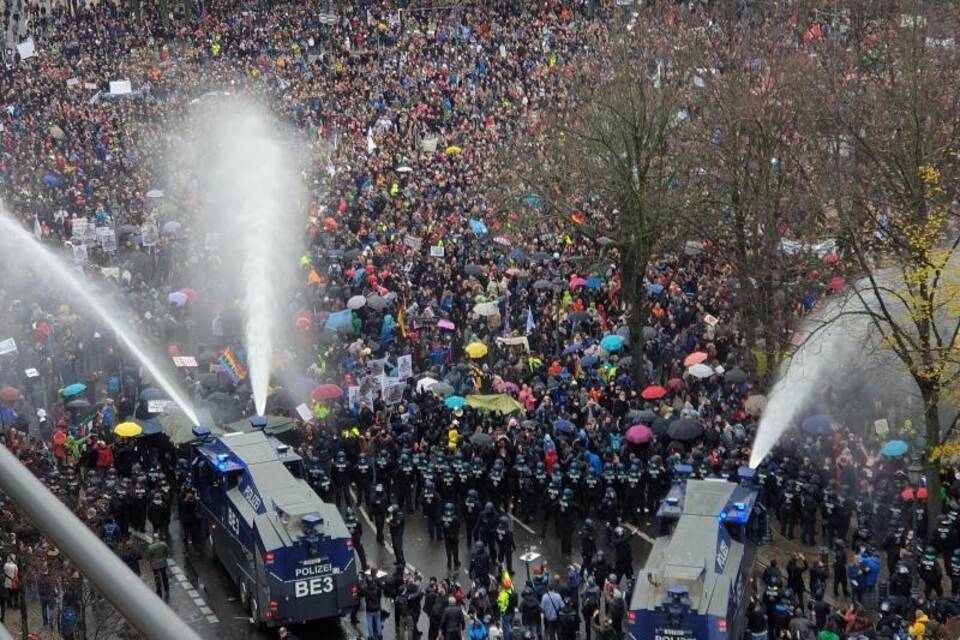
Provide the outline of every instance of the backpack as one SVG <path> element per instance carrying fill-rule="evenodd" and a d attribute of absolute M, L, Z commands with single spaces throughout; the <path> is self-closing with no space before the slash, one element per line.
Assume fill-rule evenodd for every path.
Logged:
<path fill-rule="evenodd" d="M 582 595 L 581 611 L 586 618 L 589 618 L 599 607 L 599 595 L 595 590 L 589 589 Z"/>
<path fill-rule="evenodd" d="M 572 609 L 568 610 L 561 610 L 559 617 L 559 624 L 561 629 L 565 632 L 576 632 L 579 628 L 579 618 L 575 610 Z"/>
<path fill-rule="evenodd" d="M 508 598 L 508 611 L 511 612 L 515 611 L 518 605 L 518 596 L 515 590 L 510 590 Z"/>

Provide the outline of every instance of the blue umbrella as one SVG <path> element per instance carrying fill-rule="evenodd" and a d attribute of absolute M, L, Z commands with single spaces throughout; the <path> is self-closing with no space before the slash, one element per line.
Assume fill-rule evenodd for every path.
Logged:
<path fill-rule="evenodd" d="M 601 339 L 601 348 L 608 352 L 612 353 L 620 350 L 624 344 L 624 337 L 617 334 L 609 334 Z"/>
<path fill-rule="evenodd" d="M 904 455 L 908 451 L 909 447 L 905 441 L 901 440 L 891 440 L 884 444 L 881 450 L 881 456 L 888 458 L 896 458 Z"/>
<path fill-rule="evenodd" d="M 521 249 L 512 249 L 508 255 L 509 260 L 526 260 L 527 254 Z"/>
<path fill-rule="evenodd" d="M 565 348 L 562 352 L 562 355 L 565 356 L 578 352 L 582 349 L 583 345 L 580 343 L 575 343 Z"/>
<path fill-rule="evenodd" d="M 330 314 L 327 319 L 324 326 L 324 331 L 335 332 L 341 328 L 351 328 L 353 319 L 351 310 L 347 309 L 342 310 L 342 311 Z"/>
<path fill-rule="evenodd" d="M 646 283 L 645 285 L 647 293 L 650 295 L 657 295 L 661 294 L 664 290 L 663 284 L 655 283 Z"/>
<path fill-rule="evenodd" d="M 0 424 L 5 425 L 12 425 L 17 418 L 17 413 L 10 408 L 4 405 L 0 405 Z"/>
<path fill-rule="evenodd" d="M 62 396 L 66 398 L 80 394 L 84 392 L 87 388 L 85 384 L 79 383 L 74 383 L 67 386 L 62 389 Z"/>
<path fill-rule="evenodd" d="M 61 181 L 59 177 L 55 175 L 47 173 L 43 176 L 42 181 L 44 184 L 50 187 L 58 187 Z"/>
<path fill-rule="evenodd" d="M 158 389 L 154 387 L 147 387 L 141 392 L 140 397 L 143 400 L 149 401 L 154 400 L 159 400 L 163 398 L 162 392 Z"/>
<path fill-rule="evenodd" d="M 162 427 L 156 418 L 151 418 L 149 419 L 137 421 L 142 429 L 142 435 L 154 435 L 162 432 Z"/>
<path fill-rule="evenodd" d="M 564 419 L 560 419 L 553 422 L 553 426 L 555 430 L 564 433 L 572 434 L 575 430 L 573 423 L 568 420 Z"/>
<path fill-rule="evenodd" d="M 809 435 L 819 436 L 829 434 L 832 430 L 832 419 L 826 415 L 815 415 L 804 420 L 801 425 L 801 431 Z"/>
<path fill-rule="evenodd" d="M 454 409 L 458 409 L 464 406 L 466 400 L 461 396 L 455 395 L 451 395 L 445 399 L 444 403 L 447 408 Z"/>
<path fill-rule="evenodd" d="M 584 367 L 592 367 L 597 363 L 598 359 L 594 356 L 590 355 L 592 356 L 587 356 L 581 359 L 580 364 Z"/>
<path fill-rule="evenodd" d="M 586 286 L 591 289 L 601 289 L 603 282 L 600 278 L 596 277 L 589 277 L 586 282 Z"/>
<path fill-rule="evenodd" d="M 332 249 L 328 251 L 327 255 L 329 258 L 338 259 L 343 257 L 344 253 L 342 250 Z"/>

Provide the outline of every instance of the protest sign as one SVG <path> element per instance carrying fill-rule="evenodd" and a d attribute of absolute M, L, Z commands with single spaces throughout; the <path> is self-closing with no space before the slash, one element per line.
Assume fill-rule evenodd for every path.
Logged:
<path fill-rule="evenodd" d="M 405 354 L 407 355 L 400 356 L 397 361 L 398 375 L 399 379 L 402 380 L 412 377 L 413 373 L 412 364 L 412 354 Z"/>
<path fill-rule="evenodd" d="M 86 262 L 88 258 L 87 246 L 81 242 L 76 244 L 72 244 L 72 251 L 73 259 L 75 264 L 82 264 Z"/>
<path fill-rule="evenodd" d="M 101 272 L 104 278 L 112 278 L 119 281 L 120 275 L 120 271 L 118 267 L 102 267 Z"/>
<path fill-rule="evenodd" d="M 313 419 L 313 414 L 309 407 L 304 403 L 302 403 L 296 407 L 296 410 L 301 419 L 305 422 L 307 422 Z"/>
<path fill-rule="evenodd" d="M 151 247 L 157 245 L 159 242 L 160 235 L 158 225 L 155 223 L 147 223 L 142 226 L 142 245 L 145 247 Z"/>
<path fill-rule="evenodd" d="M 0 341 L 0 355 L 11 353 L 17 351 L 17 346 L 14 338 L 13 337 Z"/>
<path fill-rule="evenodd" d="M 78 78 L 74 77 L 75 78 L 70 78 L 66 80 L 66 85 L 68 88 L 71 87 L 78 86 L 80 85 L 80 81 Z"/>
<path fill-rule="evenodd" d="M 350 407 L 354 407 L 359 404 L 360 396 L 360 386 L 349 386 L 348 389 L 348 402 Z"/>
<path fill-rule="evenodd" d="M 24 370 L 25 376 L 28 378 L 34 378 L 39 377 L 40 374 L 36 368 L 29 368 Z"/>
<path fill-rule="evenodd" d="M 173 356 L 172 359 L 175 366 L 179 368 L 183 368 L 188 367 L 190 368 L 199 366 L 194 356 Z"/>
<path fill-rule="evenodd" d="M 156 400 L 148 400 L 148 413 L 162 413 L 166 411 L 168 406 L 171 404 L 171 401 L 163 399 Z"/>
<path fill-rule="evenodd" d="M 441 245 L 437 246 L 430 246 L 430 257 L 437 257 L 444 258 L 445 254 L 444 246 Z"/>
<path fill-rule="evenodd" d="M 416 237 L 409 234 L 406 234 L 402 242 L 407 246 L 411 247 L 413 250 L 418 251 L 422 248 L 422 240 Z"/>
<path fill-rule="evenodd" d="M 36 54 L 35 42 L 32 36 L 17 45 L 17 51 L 22 61 L 37 55 Z"/>
<path fill-rule="evenodd" d="M 126 95 L 132 93 L 132 86 L 130 80 L 114 80 L 109 81 L 110 95 Z"/>
<path fill-rule="evenodd" d="M 403 399 L 403 392 L 407 385 L 403 382 L 391 382 L 395 379 L 385 377 L 382 389 L 382 398 L 385 404 L 391 405 L 400 403 Z"/>

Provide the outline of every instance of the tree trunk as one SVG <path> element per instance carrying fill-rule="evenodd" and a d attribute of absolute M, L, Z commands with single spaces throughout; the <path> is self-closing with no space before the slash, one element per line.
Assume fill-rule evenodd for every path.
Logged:
<path fill-rule="evenodd" d="M 938 446 L 940 438 L 939 393 L 934 389 L 925 389 L 921 386 L 921 394 L 925 403 L 926 439 L 926 450 L 922 452 L 927 484 L 928 495 L 927 499 L 928 533 L 936 530 L 937 520 L 942 510 L 940 471 L 940 459 L 931 459 L 928 453 L 931 447 Z"/>

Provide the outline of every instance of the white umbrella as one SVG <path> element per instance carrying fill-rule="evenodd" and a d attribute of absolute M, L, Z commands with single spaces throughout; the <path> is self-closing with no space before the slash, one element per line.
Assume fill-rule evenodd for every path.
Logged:
<path fill-rule="evenodd" d="M 406 166 L 401 166 L 397 168 L 397 172 L 400 173 L 409 173 L 413 171 L 412 167 Z"/>
<path fill-rule="evenodd" d="M 366 298 L 362 296 L 357 295 L 350 298 L 347 303 L 347 307 L 352 310 L 356 310 L 361 308 L 365 306 L 367 302 Z"/>
<path fill-rule="evenodd" d="M 687 369 L 687 373 L 692 376 L 699 379 L 707 378 L 714 374 L 713 369 L 707 365 L 700 363 L 693 365 Z"/>
<path fill-rule="evenodd" d="M 417 382 L 416 388 L 418 392 L 429 391 L 434 385 L 438 384 L 439 381 L 433 378 L 429 377 L 425 377 Z"/>
<path fill-rule="evenodd" d="M 157 189 L 147 191 L 146 196 L 149 198 L 156 199 L 164 197 L 164 191 Z"/>
<path fill-rule="evenodd" d="M 497 302 L 487 302 L 483 303 L 480 303 L 475 306 L 473 310 L 477 315 L 485 317 L 494 315 L 499 313 L 499 308 Z"/>

